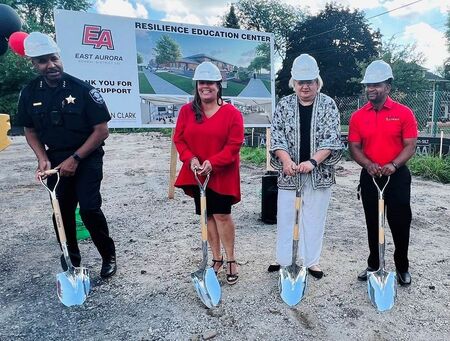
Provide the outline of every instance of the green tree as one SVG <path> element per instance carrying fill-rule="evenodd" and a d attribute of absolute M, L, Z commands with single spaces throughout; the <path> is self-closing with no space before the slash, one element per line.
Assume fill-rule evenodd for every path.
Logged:
<path fill-rule="evenodd" d="M 174 62 L 181 57 L 181 53 L 180 48 L 176 41 L 167 35 L 163 35 L 157 42 L 154 49 L 155 53 L 155 60 L 158 65 Z"/>
<path fill-rule="evenodd" d="M 359 93 L 361 88 L 359 83 L 355 79 L 360 79 L 360 71 L 357 64 L 370 60 L 377 56 L 381 35 L 378 31 L 373 32 L 364 16 L 364 12 L 357 10 L 351 10 L 335 4 L 327 4 L 324 10 L 314 16 L 309 16 L 303 21 L 299 22 L 288 37 L 286 56 L 277 77 L 277 88 L 279 96 L 283 96 L 291 92 L 288 85 L 292 63 L 296 57 L 303 53 L 307 53 L 313 56 L 318 62 L 321 76 L 324 81 L 324 92 L 331 96 L 347 96 Z"/>
<path fill-rule="evenodd" d="M 248 81 L 250 77 L 249 74 L 248 69 L 240 67 L 239 67 L 236 73 L 237 80 L 242 83 L 244 83 Z"/>
<path fill-rule="evenodd" d="M 261 69 L 265 69 L 269 71 L 270 71 L 271 66 L 270 51 L 270 45 L 266 43 L 260 43 L 256 48 L 256 54 L 257 56 L 253 59 L 248 68 L 251 71 L 255 70 L 256 71 L 261 72 Z"/>
<path fill-rule="evenodd" d="M 399 45 L 396 41 L 396 36 L 382 43 L 380 51 L 381 59 L 382 59 L 391 65 L 394 77 L 393 88 L 394 91 L 399 91 L 410 94 L 425 90 L 430 89 L 430 85 L 425 78 L 425 73 L 426 69 L 421 66 L 425 60 L 424 54 L 417 51 L 416 44 Z"/>
<path fill-rule="evenodd" d="M 242 28 L 265 32 L 270 32 L 274 34 L 275 40 L 274 44 L 275 50 L 283 59 L 288 43 L 288 38 L 291 33 L 293 25 L 303 20 L 303 12 L 297 7 L 285 4 L 276 0 L 240 0 L 235 3 L 238 18 Z"/>
<path fill-rule="evenodd" d="M 259 56 L 266 58 L 270 64 L 270 45 L 267 43 L 262 43 L 256 46 L 256 54 Z"/>
<path fill-rule="evenodd" d="M 450 52 L 450 9 L 447 13 L 447 20 L 446 24 L 447 28 L 445 33 L 447 48 L 448 52 Z M 444 62 L 442 74 L 445 79 L 450 80 L 450 58 L 446 58 L 448 59 Z"/>
<path fill-rule="evenodd" d="M 258 56 L 253 59 L 248 68 L 251 71 L 257 71 L 260 73 L 262 68 L 266 69 L 269 67 L 269 71 L 270 69 L 270 63 L 268 66 L 264 57 Z"/>
<path fill-rule="evenodd" d="M 137 64 L 142 64 L 144 61 L 143 56 L 139 53 L 137 53 Z"/>
<path fill-rule="evenodd" d="M 22 30 L 26 32 L 37 31 L 48 33 L 54 36 L 54 31 L 53 8 L 58 8 L 83 11 L 89 8 L 91 1 L 85 0 L 62 1 L 60 0 L 2 0 L 2 2 L 14 8 L 21 18 L 23 23 Z M 17 103 L 20 91 L 35 75 L 30 63 L 28 60 L 15 54 L 10 50 L 0 57 L 0 112 L 8 113 L 11 117 L 11 123 L 15 125 L 15 115 L 17 111 Z"/>
<path fill-rule="evenodd" d="M 222 26 L 229 28 L 240 29 L 239 20 L 237 16 L 236 17 L 235 9 L 233 4 L 231 4 L 230 9 L 230 11 L 225 16 L 223 19 Z"/>
<path fill-rule="evenodd" d="M 446 26 L 447 26 L 446 30 L 445 35 L 447 42 L 447 49 L 449 53 L 450 51 L 450 10 L 448 10 L 447 15 L 447 19 Z"/>
<path fill-rule="evenodd" d="M 401 92 L 413 94 L 420 91 L 429 90 L 431 87 L 425 76 L 426 69 L 419 65 L 413 62 L 407 62 L 403 60 L 399 60 L 391 64 L 394 76 L 393 89 Z"/>
<path fill-rule="evenodd" d="M 425 77 L 426 69 L 420 65 L 425 61 L 424 53 L 418 52 L 415 44 L 410 44 L 402 45 L 398 44 L 395 35 L 388 40 L 383 41 L 379 49 L 379 55 L 376 59 L 382 59 L 391 65 L 394 77 L 391 94 L 394 99 L 411 108 L 416 115 L 419 127 L 419 131 L 423 129 L 427 122 L 426 117 L 430 109 L 427 104 L 428 99 L 427 94 L 424 90 L 431 90 L 431 84 Z M 360 64 L 360 76 L 357 80 L 362 79 L 363 73 L 370 61 Z M 424 100 L 418 100 L 418 94 L 420 98 Z"/>
<path fill-rule="evenodd" d="M 91 6 L 92 2 L 91 0 L 38 0 L 40 1 L 32 0 L 15 0 L 11 6 L 16 9 L 18 13 L 25 21 L 27 30 L 38 30 L 45 33 L 54 33 L 54 27 L 53 12 L 54 8 L 78 11 L 86 11 Z"/>

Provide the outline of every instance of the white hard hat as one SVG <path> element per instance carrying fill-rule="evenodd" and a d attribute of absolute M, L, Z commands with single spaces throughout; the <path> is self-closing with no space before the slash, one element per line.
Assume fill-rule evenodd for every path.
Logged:
<path fill-rule="evenodd" d="M 379 83 L 387 80 L 391 78 L 394 79 L 393 75 L 392 70 L 390 65 L 382 60 L 376 60 L 371 63 L 367 66 L 365 73 L 364 78 L 361 82 L 362 84 L 373 83 Z"/>
<path fill-rule="evenodd" d="M 210 62 L 203 62 L 197 66 L 194 73 L 193 80 L 198 81 L 196 80 L 215 81 L 220 81 L 222 80 L 222 76 L 217 66 Z"/>
<path fill-rule="evenodd" d="M 291 70 L 291 75 L 294 80 L 313 80 L 319 78 L 319 68 L 316 61 L 313 57 L 308 54 L 302 54 L 296 58 L 293 63 Z"/>
<path fill-rule="evenodd" d="M 25 55 L 29 57 L 36 57 L 60 52 L 59 48 L 53 39 L 49 36 L 40 32 L 31 32 L 24 41 L 24 45 Z"/>

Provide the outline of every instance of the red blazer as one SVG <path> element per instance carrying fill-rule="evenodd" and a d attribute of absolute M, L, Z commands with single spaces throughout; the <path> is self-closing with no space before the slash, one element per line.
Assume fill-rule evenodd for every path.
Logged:
<path fill-rule="evenodd" d="M 193 157 L 197 157 L 201 164 L 206 160 L 210 161 L 212 168 L 208 188 L 222 195 L 229 195 L 233 197 L 232 204 L 241 201 L 239 165 L 240 166 L 239 154 L 244 138 L 243 116 L 232 104 L 223 104 L 215 114 L 208 119 L 204 114 L 202 123 L 196 122 L 192 104 L 188 103 L 181 108 L 176 124 L 174 136 L 174 142 L 183 165 L 175 182 L 175 186 L 182 188 L 186 194 L 192 196 L 191 186 L 198 186 L 190 167 L 190 161 Z"/>

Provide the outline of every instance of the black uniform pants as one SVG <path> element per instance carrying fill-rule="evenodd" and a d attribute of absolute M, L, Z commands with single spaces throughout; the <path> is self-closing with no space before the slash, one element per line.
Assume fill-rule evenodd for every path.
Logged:
<path fill-rule="evenodd" d="M 395 247 L 394 258 L 396 269 L 400 272 L 407 272 L 409 267 L 408 251 L 410 232 L 410 227 L 412 216 L 410 202 L 411 176 L 409 170 L 406 166 L 402 166 L 396 172 L 391 175 L 390 180 L 384 192 L 384 196 L 386 208 L 386 217 L 390 227 Z M 372 178 L 364 168 L 360 174 L 361 194 L 366 220 L 370 253 L 368 259 L 368 266 L 373 269 L 378 269 L 379 265 L 378 236 L 378 192 Z M 384 176 L 376 180 L 381 190 L 388 178 Z"/>
<path fill-rule="evenodd" d="M 111 256 L 115 255 L 115 246 L 113 241 L 110 237 L 107 223 L 101 208 L 102 199 L 100 193 L 100 187 L 103 176 L 102 169 L 103 165 L 102 156 L 104 151 L 100 152 L 95 152 L 85 159 L 80 162 L 73 177 L 61 177 L 56 193 L 60 205 L 62 217 L 66 234 L 69 253 L 74 266 L 79 266 L 81 258 L 76 237 L 76 227 L 75 212 L 78 202 L 80 207 L 80 216 L 101 256 L 103 260 L 108 260 Z M 49 153 L 49 158 L 53 168 L 64 161 L 67 156 L 67 153 L 60 154 L 54 153 Z M 56 182 L 56 176 L 50 176 L 47 182 L 49 188 L 53 188 Z M 56 224 L 54 216 L 53 219 L 54 226 L 56 231 Z"/>

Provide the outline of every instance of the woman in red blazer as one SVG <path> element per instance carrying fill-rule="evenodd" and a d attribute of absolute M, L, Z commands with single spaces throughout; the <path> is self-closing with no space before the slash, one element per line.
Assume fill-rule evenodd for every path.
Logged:
<path fill-rule="evenodd" d="M 208 240 L 213 256 L 213 262 L 212 266 L 217 273 L 222 267 L 224 262 L 221 250 L 221 243 L 225 251 L 227 264 L 226 271 L 227 283 L 231 285 L 236 283 L 238 279 L 238 271 L 235 256 L 235 225 L 231 216 L 231 206 L 241 200 L 239 165 L 239 152 L 244 139 L 243 115 L 233 105 L 226 103 L 222 100 L 222 77 L 218 68 L 210 62 L 203 62 L 196 68 L 193 79 L 196 83 L 194 100 L 181 108 L 175 128 L 174 141 L 183 165 L 177 178 L 175 186 L 183 189 L 185 193 L 194 198 L 197 214 L 200 214 L 200 196 L 198 186 L 194 176 L 195 169 L 201 177 L 210 174 L 210 179 L 206 190 L 207 204 L 207 216 Z"/>

